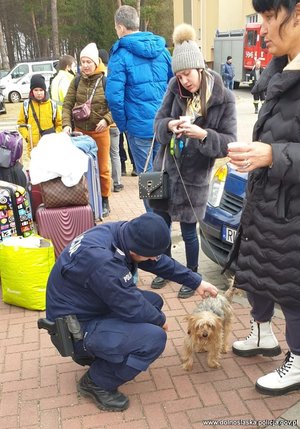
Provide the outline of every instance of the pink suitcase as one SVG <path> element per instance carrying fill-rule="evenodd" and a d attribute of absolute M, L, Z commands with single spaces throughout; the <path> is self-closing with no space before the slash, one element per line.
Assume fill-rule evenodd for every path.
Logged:
<path fill-rule="evenodd" d="M 90 205 L 55 208 L 45 208 L 44 205 L 40 205 L 36 212 L 36 218 L 38 233 L 45 238 L 51 239 L 55 250 L 55 256 L 58 257 L 62 250 L 78 235 L 86 230 L 95 226 L 93 212 Z"/>
<path fill-rule="evenodd" d="M 42 196 L 41 191 L 40 184 L 38 184 L 34 185 L 30 184 L 30 188 L 31 204 L 33 216 L 33 218 L 35 221 L 36 211 L 40 204 L 42 204 Z"/>

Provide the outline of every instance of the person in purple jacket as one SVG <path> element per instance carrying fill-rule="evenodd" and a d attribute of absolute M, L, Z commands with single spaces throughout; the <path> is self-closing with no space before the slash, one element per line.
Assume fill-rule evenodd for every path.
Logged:
<path fill-rule="evenodd" d="M 122 393 L 118 391 L 118 387 L 148 368 L 150 364 L 160 356 L 165 347 L 167 326 L 166 317 L 162 311 L 163 300 L 156 292 L 140 290 L 132 280 L 137 267 L 176 282 L 188 284 L 191 288 L 196 289 L 202 298 L 208 295 L 216 296 L 218 291 L 216 287 L 202 279 L 201 275 L 192 271 L 176 261 L 163 254 L 170 243 L 170 234 L 168 226 L 162 217 L 152 213 L 147 213 L 132 220 L 108 223 L 94 227 L 79 236 L 65 248 L 57 260 L 50 274 L 47 287 L 46 310 L 47 318 L 52 321 L 59 317 L 75 314 L 80 324 L 83 337 L 74 343 L 76 357 L 91 357 L 90 368 L 79 381 L 78 390 L 82 395 L 91 397 L 100 409 L 114 411 L 123 411 L 129 406 L 129 399 Z"/>

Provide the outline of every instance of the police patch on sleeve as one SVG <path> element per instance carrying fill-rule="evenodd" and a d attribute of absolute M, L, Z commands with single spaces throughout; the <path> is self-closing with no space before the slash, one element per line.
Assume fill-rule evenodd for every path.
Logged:
<path fill-rule="evenodd" d="M 129 270 L 128 272 L 121 276 L 120 279 L 121 282 L 124 287 L 129 286 L 132 282 L 133 277 L 131 272 Z"/>
<path fill-rule="evenodd" d="M 71 257 L 73 253 L 77 251 L 81 244 L 82 239 L 84 238 L 84 234 L 80 234 L 82 235 L 77 236 L 72 242 L 69 249 L 69 254 Z"/>

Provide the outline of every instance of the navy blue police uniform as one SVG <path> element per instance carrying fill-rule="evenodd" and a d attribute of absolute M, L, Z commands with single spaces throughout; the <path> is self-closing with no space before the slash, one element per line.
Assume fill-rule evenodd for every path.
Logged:
<path fill-rule="evenodd" d="M 195 289 L 200 285 L 202 279 L 200 275 L 192 271 L 165 255 L 160 255 L 154 260 L 148 260 L 137 265 L 131 258 L 126 240 L 126 226 L 131 222 L 114 222 L 94 227 L 76 238 L 72 243 L 65 248 L 55 263 L 48 280 L 46 311 L 47 318 L 53 321 L 58 317 L 72 314 L 77 316 L 83 332 L 83 339 L 75 343 L 75 352 L 77 356 L 94 358 L 89 370 L 89 376 L 95 384 L 110 392 L 131 379 L 144 370 L 163 352 L 166 342 L 166 333 L 162 328 L 167 318 L 162 311 L 163 300 L 157 293 L 138 289 L 133 280 L 134 273 L 139 268 Z"/>

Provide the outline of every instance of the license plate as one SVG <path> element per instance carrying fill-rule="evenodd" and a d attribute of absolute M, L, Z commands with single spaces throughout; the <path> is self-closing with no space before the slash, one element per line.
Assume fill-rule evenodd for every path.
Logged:
<path fill-rule="evenodd" d="M 234 241 L 236 236 L 237 230 L 230 228 L 226 226 L 223 226 L 222 233 L 222 240 L 224 241 L 232 244 Z"/>

